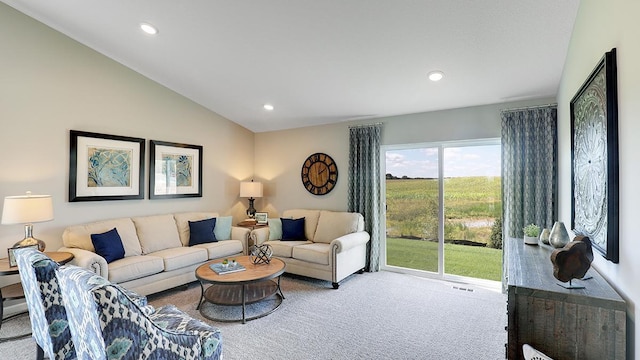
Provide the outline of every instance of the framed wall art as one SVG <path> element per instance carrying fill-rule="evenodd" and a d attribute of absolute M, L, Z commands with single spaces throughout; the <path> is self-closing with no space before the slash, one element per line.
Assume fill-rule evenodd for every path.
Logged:
<path fill-rule="evenodd" d="M 152 140 L 150 142 L 150 170 L 149 179 L 150 199 L 193 197 L 202 197 L 202 155 L 203 147 L 198 145 L 191 145 Z"/>
<path fill-rule="evenodd" d="M 616 48 L 606 53 L 570 102 L 571 122 L 572 188 L 572 227 L 577 235 L 589 236 L 594 248 L 607 259 L 615 263 L 619 262 L 619 219 L 618 168 L 617 81 Z"/>
<path fill-rule="evenodd" d="M 69 202 L 88 201 L 117 200 L 144 199 L 144 167 L 145 139 L 70 130 Z"/>

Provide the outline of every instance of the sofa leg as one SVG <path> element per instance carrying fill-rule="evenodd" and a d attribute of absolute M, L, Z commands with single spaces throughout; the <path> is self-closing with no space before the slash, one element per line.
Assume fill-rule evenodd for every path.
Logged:
<path fill-rule="evenodd" d="M 361 270 L 360 268 L 357 272 L 357 274 L 362 274 L 366 271 L 365 270 L 363 267 Z"/>
<path fill-rule="evenodd" d="M 335 282 L 332 283 L 333 289 L 338 289 L 339 287 L 339 283 Z"/>

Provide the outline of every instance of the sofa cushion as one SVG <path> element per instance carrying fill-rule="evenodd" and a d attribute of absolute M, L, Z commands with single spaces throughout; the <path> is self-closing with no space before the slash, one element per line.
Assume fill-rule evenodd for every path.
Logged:
<path fill-rule="evenodd" d="M 235 255 L 241 254 L 243 251 L 243 243 L 239 240 L 228 240 L 224 241 L 220 241 L 212 243 L 203 244 L 195 245 L 194 248 L 199 248 L 206 249 L 208 253 L 208 259 L 213 259 Z"/>
<path fill-rule="evenodd" d="M 323 243 L 312 243 L 314 244 L 309 244 L 297 246 L 293 248 L 292 257 L 296 259 L 312 263 L 315 263 L 325 265 L 329 264 L 330 249 L 330 245 Z"/>
<path fill-rule="evenodd" d="M 104 258 L 109 263 L 124 257 L 125 251 L 120 237 L 116 228 L 114 228 L 104 233 L 94 234 L 90 235 L 96 253 Z"/>
<path fill-rule="evenodd" d="M 152 256 L 162 258 L 164 263 L 164 271 L 169 271 L 204 262 L 208 260 L 208 254 L 205 249 L 194 247 L 179 247 L 177 248 L 172 248 L 159 251 L 148 254 L 148 256 Z"/>
<path fill-rule="evenodd" d="M 189 242 L 189 246 L 217 241 L 214 232 L 214 228 L 216 225 L 216 218 L 207 219 L 196 221 L 188 221 L 189 225 L 190 237 Z"/>
<path fill-rule="evenodd" d="M 267 240 L 280 240 L 282 237 L 282 222 L 280 218 L 271 218 L 269 220 L 268 218 L 269 235 L 269 239 Z"/>
<path fill-rule="evenodd" d="M 136 256 L 127 257 L 114 261 L 109 264 L 108 280 L 115 283 L 120 283 L 144 277 L 164 271 L 164 262 L 162 258 L 148 255 L 140 255 Z"/>
<path fill-rule="evenodd" d="M 188 221 L 195 221 L 218 217 L 218 213 L 212 212 L 184 212 L 182 213 L 177 213 L 173 214 L 181 243 L 185 246 L 188 246 L 189 242 L 189 228 Z"/>
<path fill-rule="evenodd" d="M 281 219 L 282 223 L 282 241 L 287 241 L 306 240 L 304 228 L 305 224 L 305 217 L 297 219 L 289 219 L 285 218 Z"/>
<path fill-rule="evenodd" d="M 125 257 L 132 256 L 141 255 L 142 251 L 134 223 L 130 218 L 115 219 L 97 222 L 87 224 L 70 226 L 65 229 L 63 233 L 63 240 L 64 246 L 71 248 L 78 248 L 89 251 L 96 252 L 91 239 L 91 234 L 99 233 L 103 233 L 111 229 L 116 228 L 121 239 L 125 252 Z"/>
<path fill-rule="evenodd" d="M 158 251 L 170 248 L 181 247 L 182 245 L 173 215 L 168 214 L 166 215 L 160 215 L 141 217 L 136 217 L 132 218 L 136 228 L 143 254 L 147 254 Z"/>
<path fill-rule="evenodd" d="M 231 230 L 233 221 L 231 216 L 224 216 L 222 217 L 217 217 L 216 224 L 214 230 L 215 235 L 218 240 L 227 240 L 231 239 Z"/>
<path fill-rule="evenodd" d="M 320 216 L 313 241 L 323 243 L 329 243 L 333 240 L 341 236 L 359 231 L 361 226 L 363 227 L 363 218 L 361 214 L 357 213 L 326 211 L 320 211 Z"/>
<path fill-rule="evenodd" d="M 293 209 L 284 211 L 281 218 L 286 218 L 295 219 L 305 217 L 305 238 L 312 241 L 314 240 L 314 236 L 318 222 L 320 211 L 318 210 L 297 209 Z"/>
<path fill-rule="evenodd" d="M 291 258 L 293 253 L 293 248 L 300 245 L 313 244 L 308 241 L 283 241 L 278 240 L 274 241 L 267 241 L 263 243 L 271 246 L 273 252 L 273 256 Z"/>

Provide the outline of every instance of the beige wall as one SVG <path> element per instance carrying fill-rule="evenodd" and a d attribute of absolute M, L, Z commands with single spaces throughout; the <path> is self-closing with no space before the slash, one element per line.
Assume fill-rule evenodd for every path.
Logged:
<path fill-rule="evenodd" d="M 100 219 L 195 210 L 211 210 L 234 215 L 241 220 L 245 206 L 239 196 L 239 180 L 251 177 L 253 170 L 253 133 L 88 48 L 0 3 L 0 43 L 2 47 L 0 59 L 0 147 L 0 197 L 23 194 L 28 190 L 38 194 L 52 194 L 54 201 L 55 221 L 35 224 L 35 236 L 46 241 L 51 251 L 61 246 L 61 233 L 66 226 Z M 160 200 L 139 200 L 68 203 L 69 133 L 70 129 L 144 138 L 147 142 L 145 165 L 148 170 L 148 139 L 203 145 L 203 198 Z M 0 230 L 0 252 L 24 236 L 23 225 L 1 225 Z M 148 194 L 147 174 L 145 174 L 145 193 Z"/>
<path fill-rule="evenodd" d="M 633 358 L 636 343 L 640 340 L 640 332 L 635 331 L 636 305 L 640 300 L 640 286 L 638 286 L 638 276 L 640 272 L 640 243 L 636 237 L 640 198 L 640 188 L 638 184 L 640 173 L 637 156 L 640 151 L 640 143 L 637 138 L 640 133 L 640 122 L 638 118 L 640 111 L 640 42 L 640 26 L 636 16 L 640 13 L 640 2 L 629 0 L 612 0 L 608 1 L 582 0 L 580 6 L 570 45 L 558 96 L 559 106 L 559 218 L 566 223 L 571 223 L 571 166 L 570 115 L 569 102 L 591 72 L 605 52 L 615 47 L 617 51 L 618 86 L 619 182 L 620 259 L 618 265 L 607 261 L 601 255 L 596 255 L 593 265 L 609 279 L 629 302 L 630 330 L 628 345 L 632 351 L 628 357 Z"/>

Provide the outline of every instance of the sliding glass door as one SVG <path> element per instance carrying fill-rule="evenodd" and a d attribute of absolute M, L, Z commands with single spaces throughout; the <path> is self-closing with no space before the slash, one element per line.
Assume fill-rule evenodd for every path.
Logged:
<path fill-rule="evenodd" d="M 460 277 L 499 281 L 501 276 L 501 242 L 492 240 L 499 236 L 501 210 L 500 147 L 499 140 L 476 142 L 431 144 L 395 148 L 389 147 L 384 151 L 386 168 L 385 180 L 386 218 L 386 235 L 383 253 L 385 266 L 400 271 L 424 273 L 451 278 Z"/>

